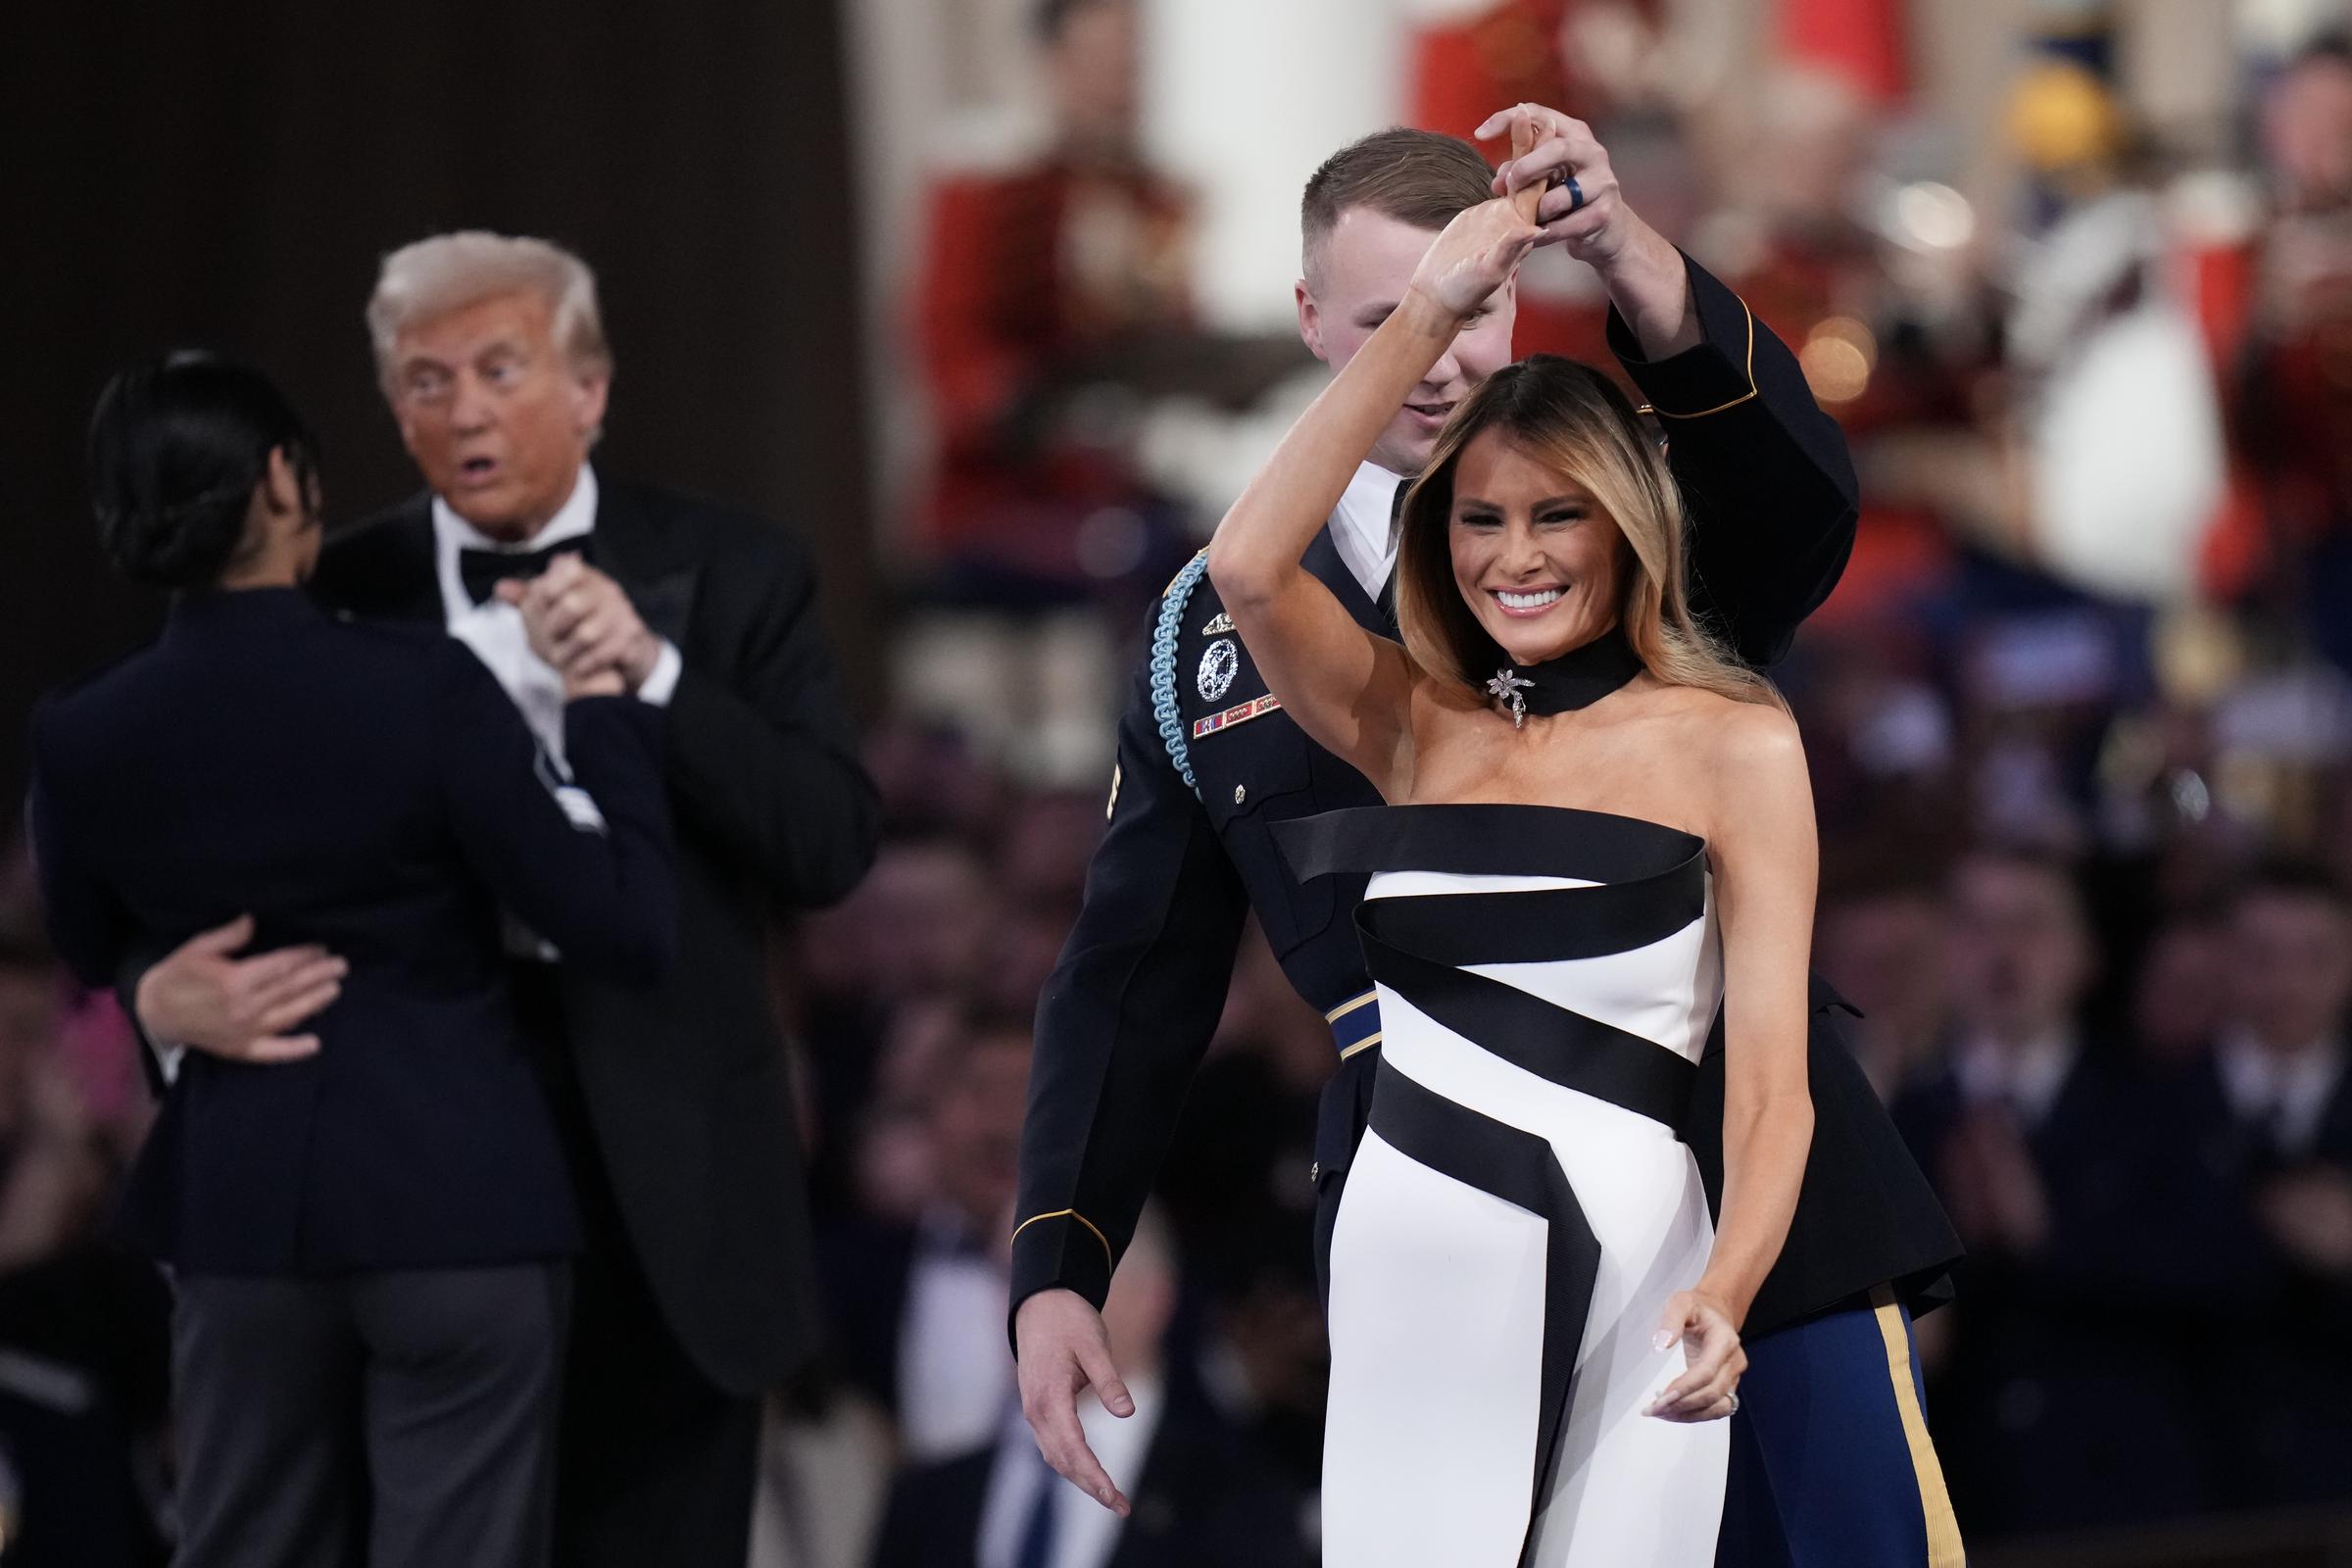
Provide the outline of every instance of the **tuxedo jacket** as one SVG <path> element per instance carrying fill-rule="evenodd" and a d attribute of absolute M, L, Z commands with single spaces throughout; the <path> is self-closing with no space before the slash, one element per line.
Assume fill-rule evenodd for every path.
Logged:
<path fill-rule="evenodd" d="M 2341 1330 L 2352 1317 L 2352 1276 L 2315 1264 L 2282 1245 L 2262 1210 L 2279 1180 L 2318 1175 L 2352 1182 L 2352 1073 L 2339 1079 L 2322 1109 L 2307 1146 L 2291 1153 L 2279 1149 L 2268 1130 L 2248 1127 L 2230 1101 L 2215 1054 L 2209 1049 L 2179 1073 L 2173 1084 L 2188 1125 L 2175 1157 L 2189 1170 L 2182 1182 L 2220 1191 L 2219 1202 L 2170 1208 L 2170 1250 L 2212 1279 L 2212 1289 L 2242 1292 L 2243 1306 L 2214 1339 L 2207 1358 L 2217 1387 L 2207 1425 L 2219 1447 L 2224 1501 L 2242 1507 L 2340 1505 L 2352 1468 L 2352 1349 Z"/>
<path fill-rule="evenodd" d="M 2352 1360 L 2338 1347 L 2352 1289 L 2292 1265 L 2269 1238 L 2255 1207 L 2265 1178 L 2283 1169 L 2264 1139 L 2238 1121 L 2208 1053 L 2181 1068 L 2163 1070 L 2087 1051 L 2024 1140 L 2042 1187 L 2049 1238 L 2033 1257 L 1980 1247 L 1961 1271 L 1963 1299 L 1934 1395 L 1938 1433 L 1949 1435 L 1954 1493 L 1983 1530 L 2057 1530 L 2124 1520 L 2158 1520 L 2222 1507 L 2315 1502 L 2337 1496 L 2352 1466 Z M 1893 1113 L 1925 1164 L 1939 1175 L 1971 1106 L 1948 1069 L 1898 1096 Z M 2352 1088 L 2338 1088 L 2307 1158 L 2352 1174 Z"/>
<path fill-rule="evenodd" d="M 594 698 L 569 705 L 564 719 L 576 768 L 603 810 L 603 833 L 575 829 L 538 764 L 537 746 L 496 680 L 457 642 L 404 628 L 339 622 L 290 588 L 206 594 L 181 601 L 157 643 L 36 714 L 31 822 L 51 933 L 61 956 L 85 982 L 111 985 L 128 955 L 171 947 L 246 912 L 256 917 L 258 949 L 321 942 L 350 961 L 339 998 L 313 1020 L 323 1049 L 296 1063 L 252 1064 L 188 1054 L 129 1182 L 124 1215 L 137 1242 L 183 1272 L 279 1275 L 499 1263 L 562 1255 L 579 1246 L 579 1221 L 557 1133 L 513 1005 L 499 938 L 502 904 L 611 976 L 614 991 L 658 981 L 676 950 L 678 916 L 656 715 L 636 702 Z"/>
<path fill-rule="evenodd" d="M 873 1222 L 856 1222 L 820 1235 L 818 1250 L 824 1295 L 828 1305 L 828 1358 L 848 1381 L 869 1394 L 887 1412 L 899 1410 L 899 1352 L 904 1322 L 918 1258 L 920 1237 L 913 1225 Z"/>
<path fill-rule="evenodd" d="M 2234 1148 L 2212 1143 L 2216 1129 L 2202 1102 L 2202 1069 L 2168 1078 L 2132 1064 L 2123 1053 L 2092 1043 L 2073 1065 L 2038 1120 L 2019 1130 L 2044 1195 L 2052 1239 L 2031 1261 L 1983 1250 L 1973 1252 L 1961 1273 L 1968 1288 L 1970 1319 L 1981 1326 L 2014 1312 L 2034 1317 L 2072 1312 L 2101 1320 L 2094 1333 L 2115 1334 L 2104 1319 L 2120 1299 L 2142 1319 L 2230 1312 L 2252 1298 L 2262 1270 L 2247 1238 L 2230 1234 L 2237 1174 L 2227 1166 Z M 1897 1125 L 1921 1165 L 1940 1182 L 1973 1108 L 1956 1073 L 1947 1065 L 1906 1087 L 1890 1107 Z"/>
<path fill-rule="evenodd" d="M 2241 1338 L 2275 1343 L 2301 1364 L 2332 1363 L 2339 1376 L 2352 1381 L 2352 1353 L 2328 1327 L 2352 1312 L 2352 1282 L 2303 1263 L 2277 1242 L 2259 1210 L 2269 1188 L 2280 1179 L 2318 1173 L 2352 1180 L 2352 1072 L 2339 1079 L 2319 1114 L 2306 1146 L 2290 1154 L 2278 1147 L 2270 1130 L 2243 1121 L 2225 1085 L 2216 1048 L 2210 1047 L 2158 1080 L 2155 1099 L 2163 1119 L 2143 1118 L 2163 1137 L 2159 1175 L 2143 1183 L 2132 1203 L 2145 1217 L 2145 1250 L 2198 1291 L 2196 1298 L 2230 1310 L 2243 1324 Z"/>
<path fill-rule="evenodd" d="M 617 580 L 648 626 L 680 649 L 684 668 L 660 723 L 677 854 L 680 944 L 677 960 L 659 986 L 633 990 L 568 954 L 560 974 L 567 1042 L 595 1150 L 662 1315 L 698 1366 L 720 1388 L 747 1394 L 792 1373 L 815 1348 L 819 1322 L 800 1138 L 764 967 L 764 931 L 772 908 L 822 906 L 845 895 L 872 861 L 879 811 L 818 626 L 813 566 L 802 546 L 781 528 L 698 499 L 602 478 L 590 552 L 596 566 Z M 362 616 L 446 627 L 426 495 L 330 539 L 312 586 L 322 602 Z"/>
<path fill-rule="evenodd" d="M 1162 656 L 1172 663 L 1174 711 L 1156 710 L 1151 654 L 1136 671 L 1120 726 L 1107 830 L 1091 862 L 1082 912 L 1040 1002 L 1013 1254 L 1013 1306 L 1040 1288 L 1067 1287 L 1099 1304 L 1171 1138 L 1185 1092 L 1224 1005 L 1236 943 L 1252 912 L 1295 989 L 1332 1017 L 1343 1057 L 1319 1108 L 1315 1164 L 1320 1249 L 1325 1249 L 1346 1171 L 1367 1121 L 1379 1042 L 1348 1033 L 1371 988 L 1352 920 L 1365 877 L 1294 878 L 1274 843 L 1279 822 L 1380 802 L 1372 785 L 1279 710 L 1204 576 L 1193 588 Z M 1760 667 L 1784 656 L 1801 620 L 1831 593 L 1852 549 L 1856 480 L 1841 432 L 1814 401 L 1792 355 L 1735 294 L 1694 264 L 1688 264 L 1703 342 L 1665 361 L 1645 362 L 1622 318 L 1610 319 L 1612 348 L 1667 427 L 1669 462 L 1691 514 L 1689 573 L 1693 608 L 1739 659 Z M 1959 1250 L 1946 1222 L 1827 1016 L 1835 999 L 1818 985 L 1812 1063 L 1817 1112 L 1814 1155 L 1785 1259 L 1751 1308 L 1750 1328 L 1768 1327 L 1891 1279 L 1927 1285 Z M 1394 625 L 1345 565 L 1327 528 L 1303 562 L 1366 629 L 1393 637 Z M 1719 1197 L 1723 1079 L 1719 1033 L 1693 1106 L 1693 1152 Z M 1189 782 L 1172 757 L 1171 739 L 1186 748 Z"/>
<path fill-rule="evenodd" d="M 1142 1474 L 1127 1489 L 1134 1510 L 1120 1531 L 1106 1568 L 1304 1568 L 1313 1561 L 1302 1533 L 1304 1499 L 1275 1480 L 1273 1463 L 1221 1419 L 1200 1395 L 1179 1379 L 1170 1383 L 1165 1409 L 1146 1453 Z M 905 1472 L 894 1485 L 872 1560 L 872 1568 L 974 1568 L 989 1484 L 1001 1448 L 994 1446 Z"/>

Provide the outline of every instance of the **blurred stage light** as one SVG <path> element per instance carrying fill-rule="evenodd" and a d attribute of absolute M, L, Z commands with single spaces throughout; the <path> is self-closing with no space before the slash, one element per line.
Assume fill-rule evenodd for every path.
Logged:
<path fill-rule="evenodd" d="M 1971 202 L 1952 186 L 1933 181 L 1919 181 L 1897 187 L 1889 198 L 1886 232 L 1897 243 L 1916 251 L 1944 251 L 1964 247 L 1975 237 L 1976 221 Z"/>
<path fill-rule="evenodd" d="M 1852 402 L 1866 390 L 1875 366 L 1878 351 L 1875 336 L 1862 321 L 1848 317 L 1833 317 L 1814 325 L 1799 353 L 1800 367 L 1815 397 L 1826 405 Z"/>

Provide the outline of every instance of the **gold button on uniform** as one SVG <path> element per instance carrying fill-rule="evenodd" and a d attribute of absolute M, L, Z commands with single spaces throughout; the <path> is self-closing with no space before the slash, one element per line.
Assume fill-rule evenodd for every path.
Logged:
<path fill-rule="evenodd" d="M 1233 800 L 1236 807 L 1244 804 L 1247 795 L 1246 786 L 1237 784 L 1234 790 Z"/>

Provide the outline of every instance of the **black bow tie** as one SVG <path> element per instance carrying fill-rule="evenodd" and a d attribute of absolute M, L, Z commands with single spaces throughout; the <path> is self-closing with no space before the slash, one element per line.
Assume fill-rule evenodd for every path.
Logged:
<path fill-rule="evenodd" d="M 480 606 L 492 598 L 497 584 L 506 580 L 529 580 L 543 573 L 559 555 L 575 554 L 592 563 L 589 536 L 581 534 L 536 551 L 518 552 L 494 551 L 467 547 L 460 550 L 459 563 L 463 584 L 471 602 Z"/>
<path fill-rule="evenodd" d="M 1620 689 L 1644 670 L 1641 660 L 1619 626 L 1540 665 L 1502 666 L 1485 687 L 1516 723 L 1529 713 L 1542 716 L 1582 709 Z"/>

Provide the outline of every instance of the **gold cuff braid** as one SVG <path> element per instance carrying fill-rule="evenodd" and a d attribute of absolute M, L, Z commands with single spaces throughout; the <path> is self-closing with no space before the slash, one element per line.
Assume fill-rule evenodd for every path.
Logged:
<path fill-rule="evenodd" d="M 1017 1240 L 1018 1235 L 1030 1226 L 1043 1221 L 1066 1217 L 1074 1220 L 1092 1234 L 1103 1248 L 1107 1265 L 1115 1272 L 1115 1257 L 1106 1237 L 1096 1225 L 1072 1207 L 1034 1215 L 1022 1221 L 1015 1227 L 1011 1239 Z"/>
<path fill-rule="evenodd" d="M 1697 418 L 1724 412 L 1752 400 L 1758 396 L 1753 369 L 1755 326 L 1751 310 L 1742 297 L 1740 301 L 1746 318 L 1746 345 L 1744 370 L 1748 390 L 1740 396 L 1713 408 L 1688 413 L 1677 413 L 1661 409 L 1651 409 L 1659 417 L 1677 419 Z"/>

